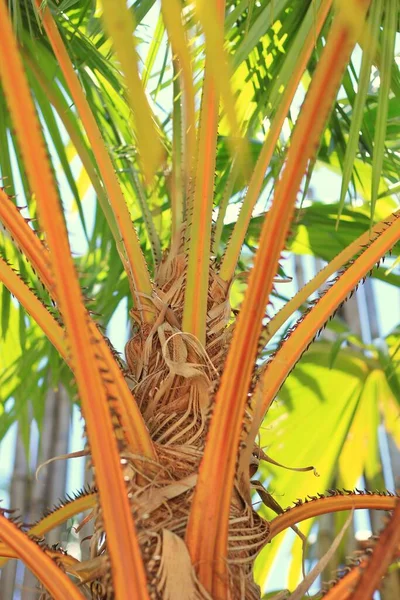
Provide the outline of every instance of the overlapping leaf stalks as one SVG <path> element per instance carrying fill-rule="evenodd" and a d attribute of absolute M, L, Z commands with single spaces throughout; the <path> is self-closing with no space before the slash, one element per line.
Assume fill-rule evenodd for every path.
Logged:
<path fill-rule="evenodd" d="M 298 190 L 309 162 L 313 160 L 345 67 L 360 33 L 370 3 L 365 0 L 354 1 L 356 19 L 340 5 L 321 59 L 294 131 L 286 163 L 262 229 L 259 247 L 239 318 L 234 322 L 229 300 L 230 288 L 249 219 L 285 115 L 282 109 L 265 144 L 239 219 L 220 269 L 211 255 L 213 193 L 220 95 L 233 133 L 238 130 L 230 92 L 228 67 L 218 71 L 216 57 L 223 56 L 222 28 L 215 25 L 224 16 L 225 2 L 218 0 L 215 19 L 209 18 L 205 1 L 196 2 L 196 13 L 205 35 L 206 62 L 200 122 L 195 134 L 191 63 L 185 55 L 185 31 L 177 21 L 165 19 L 175 54 L 175 72 L 181 67 L 187 105 L 184 113 L 189 155 L 185 157 L 185 173 L 173 174 L 182 187 L 175 199 L 171 248 L 157 265 L 152 282 L 103 141 L 49 10 L 37 0 L 44 26 L 101 169 L 113 216 L 110 220 L 135 303 L 132 313 L 132 335 L 126 346 L 127 367 L 123 374 L 84 306 L 53 179 L 45 153 L 20 56 L 4 4 L 0 4 L 1 53 L 8 58 L 0 72 L 32 190 L 36 195 L 48 249 L 41 245 L 15 209 L 5 210 L 7 200 L 0 194 L 3 221 L 49 291 L 61 314 L 58 324 L 4 260 L 0 264 L 0 276 L 47 333 L 76 376 L 87 430 L 87 451 L 92 461 L 96 487 L 60 506 L 31 529 L 24 545 L 21 531 L 0 514 L 0 554 L 3 558 L 22 557 L 54 598 L 82 598 L 82 593 L 91 598 L 194 600 L 257 600 L 261 593 L 252 576 L 256 553 L 277 533 L 317 514 L 351 508 L 396 508 L 397 496 L 338 494 L 304 503 L 268 523 L 252 508 L 252 485 L 265 492 L 252 478 L 260 456 L 266 458 L 254 443 L 261 420 L 290 370 L 324 324 L 364 276 L 400 237 L 400 218 L 393 215 L 361 238 L 291 302 L 293 312 L 339 268 L 346 268 L 280 346 L 274 358 L 260 370 L 257 366 L 262 336 L 263 322 L 293 215 Z M 38 536 L 82 509 L 88 510 L 95 527 L 90 541 L 90 559 L 80 563 L 56 549 L 35 546 Z M 104 0 L 104 17 L 123 70 L 133 69 L 129 77 L 139 87 L 136 50 L 130 46 L 134 24 L 125 2 L 118 2 L 118 11 L 113 10 L 113 2 Z M 154 154 L 142 126 L 134 128 L 145 179 L 151 180 L 163 153 L 158 140 Z M 145 110 L 153 135 L 156 130 L 142 88 L 137 98 L 131 88 L 128 97 L 137 121 Z M 299 82 L 313 46 L 309 43 L 302 53 L 295 75 Z M 316 22 L 320 31 L 330 9 L 330 1 L 323 1 Z M 284 105 L 288 107 L 298 83 L 289 87 Z M 282 314 L 270 322 L 270 331 L 281 327 Z M 80 584 L 74 590 L 64 570 Z M 239 163 L 244 147 L 234 146 Z M 172 8 L 179 16 L 181 7 L 173 1 Z M 12 539 L 13 526 L 21 548 Z"/>
<path fill-rule="evenodd" d="M 149 492 L 151 510 L 145 501 L 144 507 L 148 516 L 146 528 L 152 531 L 152 536 L 160 536 L 156 553 L 160 553 L 160 561 L 152 560 L 151 567 L 157 580 L 169 557 L 160 539 L 169 532 L 184 539 L 200 461 L 203 453 L 209 419 L 215 393 L 218 387 L 232 333 L 231 316 L 227 284 L 221 280 L 214 268 L 210 268 L 210 282 L 207 306 L 207 332 L 205 347 L 191 334 L 182 332 L 181 326 L 184 300 L 186 264 L 183 246 L 176 245 L 167 255 L 157 270 L 153 299 L 155 321 L 145 329 L 141 327 L 126 345 L 126 356 L 134 393 L 150 432 L 161 466 L 156 468 L 154 477 L 148 478 L 152 488 Z M 232 590 L 237 590 L 237 597 L 244 593 L 249 598 L 259 598 L 259 591 L 252 581 L 252 563 L 257 553 L 267 539 L 268 525 L 253 511 L 249 502 L 251 492 L 249 487 L 245 498 L 235 489 L 230 516 L 231 529 L 228 556 Z M 182 541 L 175 540 L 183 559 L 188 551 Z M 197 592 L 200 597 L 210 597 L 200 585 Z M 190 598 L 196 587 L 193 580 L 191 587 Z M 169 578 L 165 572 L 160 581 Z M 168 497 L 168 505 L 160 503 Z M 225 484 L 221 473 L 221 486 Z"/>

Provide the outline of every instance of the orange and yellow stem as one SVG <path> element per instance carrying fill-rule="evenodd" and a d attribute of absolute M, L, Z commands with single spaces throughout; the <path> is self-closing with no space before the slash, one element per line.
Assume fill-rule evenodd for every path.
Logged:
<path fill-rule="evenodd" d="M 324 600 L 353 600 L 353 592 L 356 588 L 359 581 L 363 573 L 368 566 L 370 561 L 369 556 L 360 560 L 359 564 L 354 566 L 338 580 L 334 584 L 324 595 Z M 393 557 L 393 561 L 400 559 L 400 547 L 397 548 Z"/>
<path fill-rule="evenodd" d="M 272 206 L 265 219 L 260 238 L 259 247 L 228 355 L 217 396 L 204 454 L 199 471 L 199 478 L 192 505 L 186 537 L 192 560 L 198 567 L 199 578 L 208 591 L 218 597 L 227 598 L 228 593 L 227 552 L 228 524 L 231 498 L 234 481 L 237 455 L 250 382 L 266 305 L 273 286 L 273 281 L 278 269 L 278 262 L 285 243 L 295 205 L 297 193 L 308 163 L 315 153 L 338 88 L 340 84 L 342 74 L 363 24 L 360 18 L 358 31 L 339 13 L 335 19 L 328 39 L 294 130 L 283 175 L 277 186 Z M 362 2 L 364 17 L 369 3 Z M 224 477 L 224 486 L 220 485 L 222 472 Z M 208 531 L 205 537 L 204 528 Z"/>
<path fill-rule="evenodd" d="M 368 559 L 364 558 L 358 565 L 354 567 L 333 585 L 333 587 L 323 595 L 325 600 L 351 600 L 353 591 L 361 576 L 362 570 L 368 565 Z"/>
<path fill-rule="evenodd" d="M 84 600 L 84 597 L 79 590 L 63 571 L 56 564 L 49 555 L 45 552 L 32 540 L 21 531 L 17 526 L 0 514 L 0 539 L 7 545 L 8 557 L 19 558 L 27 566 L 43 585 L 55 600 Z"/>
<path fill-rule="evenodd" d="M 103 366 L 108 371 L 106 386 L 108 396 L 113 399 L 112 404 L 115 411 L 121 422 L 126 441 L 133 452 L 154 460 L 156 455 L 153 444 L 144 421 L 134 397 L 127 384 L 117 364 L 107 343 L 87 312 L 90 332 L 97 345 L 98 354 L 102 356 Z M 27 258 L 52 297 L 57 303 L 56 284 L 50 266 L 51 258 L 49 253 L 37 236 L 24 219 L 17 208 L 4 192 L 0 189 L 0 220 L 4 225 Z M 64 341 L 65 335 L 63 330 L 41 303 L 7 264 L 0 263 L 0 278 L 39 325 L 67 363 L 73 369 Z"/>
<path fill-rule="evenodd" d="M 162 0 L 162 13 L 164 22 L 169 38 L 174 58 L 174 64 L 176 68 L 173 75 L 178 78 L 181 73 L 183 100 L 181 104 L 183 110 L 182 119 L 183 128 L 182 128 L 184 153 L 182 158 L 184 159 L 184 189 L 187 194 L 189 182 L 193 172 L 196 148 L 195 96 L 193 81 L 192 58 L 190 47 L 182 20 L 182 5 L 180 0 Z M 180 164 L 180 157 L 174 157 Z M 174 102 L 178 100 L 174 96 Z"/>
<path fill-rule="evenodd" d="M 107 192 L 109 201 L 114 213 L 122 239 L 125 251 L 125 255 L 121 257 L 129 279 L 136 303 L 140 306 L 145 304 L 138 295 L 139 293 L 151 295 L 152 287 L 148 270 L 139 242 L 137 235 L 132 224 L 131 218 L 110 158 L 98 126 L 92 113 L 59 32 L 48 7 L 42 7 L 42 0 L 36 0 L 36 4 L 49 40 L 69 88 L 70 93 L 81 119 L 87 135 Z M 145 320 L 152 321 L 154 314 L 150 309 L 144 311 L 143 316 Z"/>
<path fill-rule="evenodd" d="M 51 260 L 48 252 L 36 234 L 25 220 L 16 206 L 2 189 L 0 189 L 0 221 L 8 231 L 19 248 L 26 256 L 38 275 L 50 295 L 55 299 L 54 279 L 51 270 Z"/>
<path fill-rule="evenodd" d="M 96 352 L 89 326 L 77 275 L 75 271 L 63 218 L 52 173 L 34 105 L 31 96 L 6 5 L 0 1 L 0 77 L 11 116 L 30 185 L 36 196 L 41 224 L 49 247 L 58 305 L 64 321 L 71 360 L 82 403 L 91 454 L 95 470 L 102 512 L 106 533 L 115 593 L 121 600 L 129 600 L 133 595 L 140 600 L 148 600 L 146 575 L 129 502 L 126 491 L 107 395 L 99 370 Z"/>
<path fill-rule="evenodd" d="M 172 149 L 172 157 L 173 155 L 170 183 L 171 209 L 172 230 L 171 235 L 171 245 L 175 241 L 185 219 L 186 205 L 186 191 L 184 167 L 184 153 L 183 124 L 184 120 L 183 116 L 182 95 L 179 61 L 175 58 L 173 61 L 173 119 L 172 124 L 173 128 Z"/>
<path fill-rule="evenodd" d="M 100 178 L 95 168 L 94 163 L 78 127 L 75 118 L 62 93 L 58 86 L 53 86 L 46 77 L 45 73 L 41 70 L 25 47 L 20 50 L 25 62 L 25 63 L 32 72 L 46 96 L 55 109 L 67 132 L 73 144 L 93 187 L 102 210 L 114 239 L 119 255 L 124 256 L 125 252 L 116 220 Z"/>
<path fill-rule="evenodd" d="M 400 501 L 398 501 L 391 518 L 384 530 L 379 536 L 370 559 L 368 565 L 362 573 L 355 590 L 351 598 L 353 600 L 372 600 L 375 591 L 380 588 L 382 579 L 390 565 L 393 561 L 400 542 Z"/>
<path fill-rule="evenodd" d="M 318 272 L 316 276 L 312 279 L 299 290 L 292 299 L 287 302 L 279 312 L 269 321 L 261 335 L 260 345 L 266 346 L 275 334 L 280 328 L 307 300 L 312 294 L 320 289 L 330 276 L 337 272 L 364 248 L 373 239 L 385 229 L 385 222 L 380 222 L 373 227 L 350 244 L 322 269 Z"/>
<path fill-rule="evenodd" d="M 97 494 L 93 492 L 94 493 L 85 494 L 69 502 L 53 511 L 47 516 L 43 518 L 26 532 L 27 535 L 40 538 L 53 529 L 64 523 L 69 519 L 81 513 L 91 509 L 96 505 L 97 498 Z M 5 557 L 9 557 L 10 548 L 3 542 L 0 542 L 0 568 L 2 568 L 7 561 Z"/>
<path fill-rule="evenodd" d="M 210 75 L 213 79 L 217 92 L 217 96 L 221 99 L 230 130 L 230 138 L 227 139 L 233 149 L 239 150 L 237 157 L 239 167 L 244 167 L 243 160 L 246 158 L 247 148 L 244 141 L 240 142 L 240 128 L 237 116 L 235 104 L 235 98 L 231 84 L 231 78 L 232 74 L 229 61 L 229 57 L 224 46 L 224 19 L 225 1 L 219 0 L 215 3 L 211 3 L 206 0 L 195 0 L 194 6 L 196 15 L 204 34 L 205 42 L 205 52 L 208 63 L 206 67 Z"/>
<path fill-rule="evenodd" d="M 323 0 L 316 16 L 315 23 L 315 36 L 308 36 L 306 43 L 303 47 L 294 70 L 280 102 L 277 112 L 272 120 L 270 128 L 253 172 L 238 219 L 235 225 L 220 267 L 219 274 L 224 281 L 230 281 L 233 277 L 254 208 L 261 192 L 264 177 L 272 157 L 285 119 L 311 55 L 315 47 L 315 37 L 319 35 L 334 0 Z"/>
<path fill-rule="evenodd" d="M 301 504 L 287 510 L 273 519 L 270 523 L 269 539 L 271 540 L 279 534 L 289 528 L 305 520 L 326 514 L 340 511 L 361 509 L 391 511 L 399 504 L 399 498 L 394 495 L 383 495 L 367 492 L 369 493 L 345 493 L 331 496 L 327 496 L 309 501 L 305 501 Z"/>
<path fill-rule="evenodd" d="M 183 317 L 183 330 L 192 334 L 205 346 L 206 338 L 206 325 L 209 279 L 209 270 L 211 246 L 211 232 L 217 140 L 219 96 L 210 64 L 210 58 L 206 56 L 205 76 L 201 108 L 196 171 L 193 201 L 189 205 L 187 212 L 188 225 L 187 230 L 189 248 L 188 253 L 188 262 Z M 225 0 L 217 0 L 217 13 L 220 27 L 223 28 Z"/>
<path fill-rule="evenodd" d="M 49 340 L 60 354 L 65 361 L 68 362 L 68 349 L 65 340 L 65 332 L 41 302 L 18 275 L 2 257 L 0 257 L 0 280 L 15 297 L 41 328 Z"/>
<path fill-rule="evenodd" d="M 325 324 L 338 307 L 347 297 L 359 282 L 392 247 L 400 238 L 400 213 L 395 213 L 386 222 L 382 222 L 375 230 L 377 237 L 325 293 L 309 311 L 285 340 L 275 354 L 273 361 L 267 364 L 256 387 L 260 387 L 262 398 L 262 416 L 265 414 L 287 376 L 317 333 Z"/>

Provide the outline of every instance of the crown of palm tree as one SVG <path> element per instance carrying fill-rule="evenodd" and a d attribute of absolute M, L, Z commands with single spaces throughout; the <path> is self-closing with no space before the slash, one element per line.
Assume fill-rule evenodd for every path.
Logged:
<path fill-rule="evenodd" d="M 359 571 L 350 573 L 354 593 L 340 597 L 347 582 L 335 585 L 326 598 L 361 598 L 367 581 L 372 594 L 391 562 L 398 558 L 399 514 L 396 495 L 334 491 L 284 512 L 259 481 L 253 479 L 260 460 L 272 462 L 256 441 L 262 422 L 292 369 L 337 309 L 400 238 L 400 220 L 393 203 L 379 204 L 378 199 L 396 191 L 398 154 L 388 114 L 397 107 L 398 72 L 394 57 L 398 17 L 397 0 L 310 1 L 293 6 L 288 2 L 187 2 L 164 0 L 143 66 L 138 51 L 138 37 L 146 32 L 137 27 L 155 3 L 143 0 L 129 7 L 124 1 L 36 3 L 0 1 L 1 170 L 6 186 L 0 193 L 0 219 L 12 239 L 3 239 L 0 279 L 37 324 L 28 326 L 29 341 L 21 354 L 40 375 L 39 358 L 53 356 L 52 369 L 61 382 L 73 373 L 81 405 L 95 485 L 57 508 L 27 531 L 0 514 L 0 557 L 22 559 L 53 598 L 260 598 L 260 589 L 253 576 L 254 559 L 263 547 L 282 531 L 298 522 L 326 513 L 359 508 L 394 510 L 392 519 Z M 321 271 L 275 314 L 270 308 L 283 273 L 280 261 L 288 242 L 301 186 L 305 197 L 316 160 L 342 168 L 342 187 L 334 218 L 349 214 L 344 206 L 350 183 L 357 190 L 369 180 L 370 219 L 357 218 L 361 229 Z M 47 547 L 40 539 L 54 526 L 88 509 L 94 524 L 89 560 L 78 561 L 60 549 Z M 94 295 L 93 304 L 108 321 L 122 297 L 129 296 L 132 329 L 122 362 L 92 316 L 84 286 Z M 64 186 L 56 179 L 57 160 L 72 194 L 87 241 L 87 254 L 73 259 L 62 204 Z M 301 83 L 311 82 L 289 137 L 282 134 Z M 320 294 L 264 361 L 280 330 L 317 290 Z M 232 285 L 239 270 L 250 271 L 238 310 L 232 311 Z M 40 230 L 28 222 L 14 198 L 18 176 L 32 218 L 38 214 Z M 98 202 L 93 228 L 88 228 L 84 197 L 93 188 Z M 266 519 L 252 507 L 253 491 L 279 516 Z M 355 92 L 353 54 L 357 42 L 363 54 Z M 165 117 L 160 99 L 167 81 L 173 98 Z M 3 324 L 16 308 L 3 291 Z M 240 198 L 235 223 L 225 224 L 228 207 Z M 376 64 L 380 75 L 379 92 L 371 93 L 371 71 Z M 347 110 L 336 98 L 341 85 L 349 103 Z M 13 381 L 7 394 L 22 394 Z M 50 352 L 39 327 L 54 347 Z M 82 171 L 76 177 L 75 156 Z"/>

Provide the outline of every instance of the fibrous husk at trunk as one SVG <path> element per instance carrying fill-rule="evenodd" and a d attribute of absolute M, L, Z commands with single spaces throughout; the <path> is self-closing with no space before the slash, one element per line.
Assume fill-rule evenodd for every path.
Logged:
<path fill-rule="evenodd" d="M 150 597 L 156 599 L 210 600 L 210 596 L 197 580 L 196 565 L 192 565 L 184 540 L 188 518 L 206 438 L 208 424 L 232 332 L 229 289 L 214 270 L 210 269 L 206 347 L 202 346 L 195 337 L 181 331 L 186 271 L 186 262 L 183 254 L 180 249 L 165 256 L 156 273 L 152 301 L 156 320 L 150 325 L 140 325 L 126 345 L 127 377 L 155 445 L 157 461 L 147 461 L 131 453 L 129 448 L 121 443 L 121 459 L 147 574 Z M 250 477 L 243 477 L 243 456 L 238 465 L 238 477 L 232 498 L 229 520 L 228 551 L 228 575 L 232 599 L 257 600 L 260 596 L 259 587 L 254 583 L 252 573 L 255 557 L 268 539 L 269 525 L 251 508 Z M 107 542 L 102 525 L 101 510 L 99 506 L 95 513 L 95 530 L 91 542 L 91 560 L 101 557 L 102 561 L 86 579 L 92 581 L 91 593 L 98 599 L 114 597 L 107 555 Z M 133 312 L 134 319 L 139 322 L 140 316 Z M 225 475 L 221 472 L 221 486 Z M 243 441 L 247 438 L 244 430 Z"/>

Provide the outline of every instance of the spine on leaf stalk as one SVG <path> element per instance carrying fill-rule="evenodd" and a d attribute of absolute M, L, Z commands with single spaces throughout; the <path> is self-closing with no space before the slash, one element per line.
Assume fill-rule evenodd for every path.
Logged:
<path fill-rule="evenodd" d="M 115 592 L 121 600 L 130 599 L 133 591 L 138 600 L 144 600 L 148 598 L 145 572 L 126 490 L 106 392 L 102 382 L 96 359 L 94 346 L 91 341 L 88 316 L 82 300 L 82 295 L 72 259 L 63 217 L 58 201 L 56 189 L 35 110 L 5 3 L 0 2 L 0 55 L 7 60 L 0 61 L 0 76 L 29 180 L 32 190 L 36 195 L 41 222 L 51 254 L 51 262 L 54 274 L 56 296 L 66 329 L 68 347 L 81 399 L 92 457 L 95 467 L 103 518 L 106 530 Z"/>
<path fill-rule="evenodd" d="M 323 596 L 324 600 L 372 600 L 374 594 L 381 586 L 383 578 L 389 566 L 400 558 L 400 502 L 397 501 L 393 514 L 383 532 L 372 540 L 370 545 L 353 558 L 336 580 L 325 585 Z"/>
<path fill-rule="evenodd" d="M 277 185 L 272 206 L 265 219 L 254 264 L 225 365 L 224 371 L 216 398 L 214 412 L 211 420 L 209 434 L 199 472 L 199 477 L 190 514 L 186 537 L 193 563 L 198 564 L 199 577 L 208 592 L 224 599 L 228 594 L 228 575 L 226 562 L 228 530 L 228 518 L 235 474 L 235 468 L 244 412 L 265 309 L 270 295 L 280 256 L 283 249 L 293 213 L 298 190 L 308 162 L 314 155 L 339 86 L 343 70 L 347 64 L 353 48 L 362 29 L 368 2 L 360 1 L 355 4 L 359 10 L 357 25 L 347 20 L 341 11 L 336 15 L 328 39 L 294 130 L 283 174 Z M 220 485 L 220 474 L 224 472 L 224 486 Z M 207 536 L 203 536 L 205 521 L 207 525 Z"/>
<path fill-rule="evenodd" d="M 111 161 L 99 129 L 90 108 L 54 20 L 48 7 L 42 8 L 42 0 L 36 0 L 36 4 L 49 40 L 69 88 L 70 93 L 81 118 L 103 179 L 104 183 L 113 212 L 118 224 L 119 231 L 122 238 L 122 248 L 119 239 L 115 240 L 130 283 L 132 293 L 138 306 L 142 306 L 139 293 L 151 295 L 152 289 L 149 273 L 139 243 L 137 235 L 132 225 L 130 215 Z M 144 320 L 151 321 L 153 316 L 150 310 L 144 310 L 143 315 Z"/>
<path fill-rule="evenodd" d="M 112 399 L 113 408 L 120 419 L 125 437 L 132 451 L 142 454 L 151 459 L 155 459 L 155 451 L 142 416 L 106 341 L 93 321 L 87 313 L 90 333 L 97 346 L 97 352 L 101 355 L 102 367 L 110 376 L 105 384 L 107 389 L 108 397 Z M 57 302 L 56 287 L 55 280 L 51 270 L 51 258 L 49 252 L 26 222 L 16 207 L 4 192 L 0 189 L 0 220 L 6 227 L 35 270 L 54 302 Z M 54 319 L 40 301 L 33 293 L 0 257 L 0 279 L 17 298 L 27 311 L 41 327 L 60 354 L 73 370 L 73 366 L 65 342 L 63 329 Z"/>
<path fill-rule="evenodd" d="M 265 414 L 287 376 L 320 329 L 339 306 L 353 290 L 359 282 L 394 245 L 400 238 L 400 213 L 395 213 L 387 221 L 380 223 L 376 230 L 376 238 L 371 241 L 363 251 L 324 293 L 301 319 L 280 346 L 274 355 L 274 359 L 268 362 L 260 378 L 261 393 L 263 400 L 263 415 Z"/>
<path fill-rule="evenodd" d="M 53 529 L 64 523 L 69 519 L 85 511 L 92 509 L 96 505 L 97 499 L 97 493 L 90 488 L 82 490 L 80 493 L 75 494 L 73 498 L 68 497 L 46 513 L 44 517 L 28 529 L 27 534 L 31 537 L 42 537 L 47 533 Z M 10 551 L 10 549 L 5 542 L 0 542 L 0 568 L 2 568 L 7 561 L 6 557 Z"/>
<path fill-rule="evenodd" d="M 318 494 L 318 496 L 312 496 L 308 499 L 295 501 L 295 507 L 286 509 L 283 513 L 274 518 L 270 523 L 270 532 L 269 536 L 271 540 L 283 531 L 305 520 L 321 515 L 340 511 L 358 509 L 370 509 L 391 511 L 396 507 L 399 502 L 399 495 L 387 492 L 372 492 L 368 490 L 363 491 L 359 490 L 346 490 L 334 489 L 328 491 L 326 495 Z"/>

